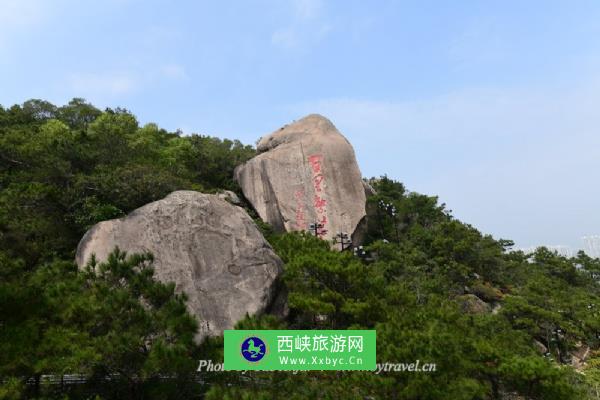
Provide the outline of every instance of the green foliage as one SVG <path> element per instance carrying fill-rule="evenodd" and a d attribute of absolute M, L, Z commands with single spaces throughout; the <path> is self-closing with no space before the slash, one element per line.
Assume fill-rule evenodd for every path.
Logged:
<path fill-rule="evenodd" d="M 594 355 L 591 356 L 584 371 L 585 376 L 585 380 L 588 386 L 588 394 L 590 399 L 599 400 L 600 398 L 600 352 L 597 351 Z"/>
<path fill-rule="evenodd" d="M 372 327 L 382 317 L 383 301 L 380 296 L 380 290 L 383 286 L 383 277 L 375 270 L 360 262 L 348 252 L 342 253 L 331 251 L 328 243 L 306 233 L 294 233 L 273 238 L 272 242 L 276 251 L 286 263 L 284 281 L 289 291 L 288 301 L 292 316 L 290 322 L 292 326 L 298 329 L 307 329 L 316 325 L 333 329 L 346 329 L 352 326 Z"/>
<path fill-rule="evenodd" d="M 436 363 L 435 373 L 383 372 L 376 374 L 369 372 L 310 372 L 293 375 L 282 373 L 257 373 L 245 381 L 231 377 L 213 383 L 207 398 L 303 398 L 500 399 L 512 395 L 532 399 L 566 399 L 583 398 L 594 390 L 596 366 L 587 371 L 585 379 L 570 367 L 570 352 L 582 344 L 598 349 L 598 310 L 587 306 L 600 303 L 600 287 L 591 274 L 598 262 L 582 254 L 571 260 L 541 248 L 533 255 L 507 251 L 512 244 L 509 240 L 496 240 L 453 218 L 434 198 L 406 192 L 402 184 L 384 178 L 370 181 L 379 194 L 369 199 L 368 256 L 363 262 L 350 254 L 331 251 L 327 243 L 304 233 L 269 235 L 270 241 L 286 265 L 283 279 L 289 292 L 290 316 L 286 319 L 290 327 L 306 329 L 323 328 L 372 328 L 377 330 L 377 357 L 379 363 Z M 462 307 L 464 293 L 473 294 L 494 308 L 494 313 L 467 314 Z M 550 355 L 541 354 L 534 344 L 536 340 L 548 347 Z M 398 210 L 394 216 L 385 211 L 390 203 Z M 380 200 L 387 205 L 380 209 Z"/>
<path fill-rule="evenodd" d="M 153 123 L 140 128 L 137 119 L 125 109 L 100 111 L 81 99 L 74 99 L 67 106 L 57 107 L 41 100 L 30 100 L 22 106 L 14 106 L 0 113 L 0 230 L 0 249 L 22 259 L 31 267 L 56 257 L 71 259 L 79 238 L 92 225 L 103 220 L 121 216 L 149 202 L 160 199 L 172 191 L 182 189 L 211 191 L 236 188 L 232 180 L 233 168 L 253 156 L 255 150 L 238 142 L 196 135 L 185 136 L 160 129 Z"/>
<path fill-rule="evenodd" d="M 100 221 L 121 216 L 178 188 L 212 192 L 222 189 L 237 190 L 232 178 L 234 168 L 254 155 L 254 149 L 239 142 L 166 131 L 151 123 L 141 127 L 130 111 L 119 109 L 101 111 L 79 98 L 60 108 L 38 99 L 0 111 L 0 398 L 188 398 L 205 394 L 207 399 L 341 399 L 389 398 L 406 399 L 500 399 L 520 396 L 529 399 L 599 399 L 600 295 L 600 261 L 581 253 L 569 259 L 542 248 L 531 254 L 510 251 L 511 240 L 497 240 L 454 218 L 436 198 L 406 191 L 403 185 L 386 177 L 369 181 L 378 193 L 368 199 L 365 259 L 330 250 L 330 244 L 305 233 L 277 234 L 248 210 L 285 264 L 282 282 L 288 295 L 289 314 L 285 319 L 269 315 L 249 316 L 237 324 L 238 329 L 334 329 L 361 328 L 377 330 L 377 355 L 379 363 L 436 363 L 434 372 L 304 372 L 202 373 L 203 387 L 197 387 L 195 370 L 198 358 L 222 362 L 224 340 L 216 336 L 195 347 L 196 322 L 186 312 L 184 296 L 175 294 L 173 285 L 160 284 L 153 279 L 152 256 L 113 253 L 107 262 L 78 270 L 72 262 L 78 241 L 89 227 Z M 42 375 L 82 374 L 88 381 L 77 390 L 43 384 Z M 570 366 L 574 349 L 590 348 L 589 362 L 577 371 Z M 465 297 L 486 303 L 491 312 L 468 310 L 463 306 Z"/>
<path fill-rule="evenodd" d="M 40 267 L 34 272 L 21 277 L 20 288 L 13 285 L 1 285 L 0 290 L 3 299 L 2 318 L 3 328 L 0 332 L 0 376 L 29 377 L 39 380 L 42 375 L 62 376 L 66 374 L 78 374 L 86 377 L 90 383 L 85 390 L 104 395 L 141 398 L 156 390 L 161 390 L 160 377 L 167 374 L 177 377 L 178 390 L 191 392 L 195 365 L 193 354 L 195 347 L 193 340 L 197 330 L 197 322 L 187 313 L 184 296 L 175 294 L 173 284 L 166 285 L 153 280 L 152 258 L 149 254 L 128 256 L 116 250 L 105 263 L 97 264 L 93 261 L 81 272 L 71 263 L 59 261 Z M 9 262 L 9 269 L 3 269 L 3 273 L 13 276 L 23 263 Z M 39 395 L 39 389 L 33 390 L 32 395 Z M 104 385 L 107 379 L 111 380 L 111 385 Z M 51 386 L 42 391 L 52 390 Z"/>
<path fill-rule="evenodd" d="M 16 378 L 12 377 L 5 382 L 0 383 L 0 399 L 9 400 L 18 400 L 23 398 L 24 390 L 24 386 L 23 382 Z"/>
<path fill-rule="evenodd" d="M 552 367 L 548 362 L 537 357 L 528 357 L 526 358 L 515 358 L 510 360 L 501 366 L 500 372 L 510 384 L 509 389 L 513 389 L 529 398 L 540 399 L 570 399 L 579 398 L 583 395 L 582 388 L 574 388 L 573 384 L 578 378 L 566 367 Z"/>
<path fill-rule="evenodd" d="M 255 150 L 238 142 L 195 135 L 185 136 L 160 129 L 153 123 L 140 128 L 137 119 L 125 109 L 108 109 L 103 112 L 81 99 L 75 99 L 60 108 L 42 100 L 31 100 L 0 111 L 0 382 L 4 382 L 0 390 L 3 397 L 18 397 L 23 388 L 29 396 L 40 396 L 41 375 L 83 374 L 88 378 L 85 393 L 98 393 L 102 396 L 170 398 L 178 392 L 183 398 L 194 382 L 191 376 L 196 366 L 193 341 L 195 323 L 185 311 L 184 298 L 174 294 L 173 285 L 162 285 L 152 279 L 151 259 L 146 256 L 127 257 L 117 252 L 105 263 L 78 272 L 72 262 L 78 241 L 87 229 L 99 221 L 122 216 L 134 209 L 180 189 L 214 191 L 221 188 L 235 189 L 231 178 L 235 166 L 253 156 Z M 160 377 L 166 373 L 182 382 L 165 385 Z M 119 373 L 119 380 L 107 385 L 105 379 Z M 35 389 L 21 384 L 31 377 Z"/>

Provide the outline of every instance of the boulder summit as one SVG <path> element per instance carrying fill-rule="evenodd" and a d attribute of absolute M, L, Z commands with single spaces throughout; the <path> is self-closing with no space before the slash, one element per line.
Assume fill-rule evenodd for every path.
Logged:
<path fill-rule="evenodd" d="M 262 138 L 257 145 L 258 155 L 236 168 L 234 175 L 244 194 L 262 219 L 280 232 L 310 230 L 310 225 L 317 223 L 322 227 L 317 230 L 317 236 L 330 241 L 341 231 L 353 236 L 365 214 L 366 197 L 361 175 L 352 146 L 348 141 L 327 118 L 316 114 L 311 114 Z"/>

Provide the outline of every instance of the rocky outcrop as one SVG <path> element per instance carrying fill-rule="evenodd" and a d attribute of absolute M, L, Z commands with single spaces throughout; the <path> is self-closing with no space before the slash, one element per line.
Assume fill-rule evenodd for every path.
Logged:
<path fill-rule="evenodd" d="M 365 180 L 363 180 L 362 183 L 364 188 L 365 194 L 366 197 L 368 198 L 372 196 L 376 196 L 377 194 L 377 192 L 373 187 L 369 181 Z"/>
<path fill-rule="evenodd" d="M 278 231 L 291 231 L 308 230 L 310 225 L 316 222 L 323 226 L 317 232 L 321 238 L 331 240 L 337 233 L 344 232 L 352 235 L 365 215 L 365 189 L 352 147 L 329 120 L 319 115 L 313 114 L 284 127 L 260 140 L 257 146 L 258 155 L 236 169 L 234 175 L 244 194 L 262 219 L 271 225 Z"/>
<path fill-rule="evenodd" d="M 534 339 L 533 342 L 534 347 L 538 352 L 539 354 L 544 355 L 548 352 L 548 348 L 542 343 L 539 341 Z"/>
<path fill-rule="evenodd" d="M 240 199 L 237 195 L 237 194 L 232 191 L 226 190 L 222 191 L 216 194 L 219 198 L 229 202 L 229 203 L 240 206 L 242 205 L 242 203 Z"/>
<path fill-rule="evenodd" d="M 487 313 L 491 311 L 490 305 L 486 303 L 478 297 L 472 294 L 466 294 L 459 297 L 462 303 L 462 309 L 465 313 L 472 314 L 480 314 Z"/>
<path fill-rule="evenodd" d="M 589 346 L 585 345 L 580 342 L 577 342 L 575 348 L 569 352 L 571 359 L 571 364 L 577 371 L 581 371 L 586 367 L 586 362 L 590 356 L 591 350 Z"/>
<path fill-rule="evenodd" d="M 116 246 L 129 253 L 151 252 L 154 256 L 155 277 L 162 282 L 174 282 L 178 291 L 187 293 L 189 310 L 197 317 L 200 327 L 198 341 L 209 335 L 220 335 L 224 329 L 232 329 L 247 313 L 251 315 L 265 311 L 273 300 L 276 282 L 282 268 L 282 263 L 243 209 L 230 204 L 216 195 L 210 195 L 192 191 L 176 191 L 163 199 L 146 205 L 132 212 L 126 217 L 98 223 L 87 232 L 79 244 L 76 259 L 79 266 L 85 265 L 94 253 L 99 261 L 103 261 Z"/>

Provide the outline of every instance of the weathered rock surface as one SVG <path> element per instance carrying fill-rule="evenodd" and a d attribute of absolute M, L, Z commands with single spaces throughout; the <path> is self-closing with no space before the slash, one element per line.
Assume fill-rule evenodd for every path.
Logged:
<path fill-rule="evenodd" d="M 480 314 L 487 313 L 491 311 L 490 305 L 486 303 L 478 297 L 472 294 L 466 294 L 459 297 L 462 301 L 462 309 L 465 313 L 474 314 Z"/>
<path fill-rule="evenodd" d="M 547 353 L 548 352 L 548 348 L 542 343 L 539 341 L 534 339 L 533 341 L 534 347 L 537 351 L 538 349 L 539 354 L 543 355 Z"/>
<path fill-rule="evenodd" d="M 79 266 L 84 265 L 94 253 L 99 261 L 104 261 L 115 246 L 129 253 L 150 252 L 154 255 L 155 277 L 163 282 L 175 282 L 177 291 L 187 293 L 189 310 L 197 317 L 200 327 L 198 342 L 207 336 L 221 334 L 224 329 L 230 329 L 247 314 L 251 315 L 265 311 L 273 300 L 276 282 L 282 268 L 282 263 L 244 210 L 229 203 L 215 195 L 210 195 L 192 191 L 177 191 L 160 200 L 146 205 L 132 212 L 126 217 L 98 223 L 85 234 L 78 246 L 76 260 Z"/>
<path fill-rule="evenodd" d="M 362 181 L 365 192 L 365 195 L 367 198 L 373 196 L 377 195 L 377 192 L 373 187 L 369 181 L 365 180 Z"/>
<path fill-rule="evenodd" d="M 339 232 L 353 234 L 359 223 L 365 216 L 365 189 L 352 146 L 327 118 L 313 114 L 284 127 L 261 139 L 257 145 L 258 155 L 236 169 L 234 174 L 243 191 L 244 195 L 251 203 L 261 218 L 279 231 L 307 230 L 310 224 L 317 222 L 324 226 L 319 232 L 320 237 L 330 240 Z"/>
<path fill-rule="evenodd" d="M 242 203 L 240 199 L 237 195 L 237 194 L 232 191 L 226 190 L 224 190 L 217 194 L 219 198 L 229 202 L 230 203 L 236 205 L 241 205 Z"/>
<path fill-rule="evenodd" d="M 571 365 L 578 371 L 582 371 L 586 365 L 586 362 L 591 354 L 591 350 L 589 346 L 585 345 L 580 342 L 579 341 L 576 345 L 575 349 L 569 352 L 571 356 Z"/>

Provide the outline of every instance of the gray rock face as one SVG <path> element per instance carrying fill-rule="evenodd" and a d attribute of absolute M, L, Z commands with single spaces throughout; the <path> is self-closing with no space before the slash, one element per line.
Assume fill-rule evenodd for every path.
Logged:
<path fill-rule="evenodd" d="M 581 372 L 587 364 L 586 362 L 592 353 L 592 349 L 588 346 L 578 342 L 573 350 L 568 353 L 572 356 L 571 364 L 577 371 Z"/>
<path fill-rule="evenodd" d="M 132 212 L 126 217 L 98 223 L 85 234 L 78 246 L 76 260 L 79 266 L 85 265 L 94 253 L 99 261 L 104 261 L 115 246 L 129 253 L 151 252 L 154 256 L 155 277 L 162 282 L 175 282 L 177 291 L 187 293 L 189 310 L 196 316 L 200 326 L 198 342 L 207 336 L 220 335 L 224 329 L 232 329 L 235 323 L 245 316 L 264 312 L 275 297 L 276 281 L 282 269 L 282 263 L 244 210 L 228 203 L 217 196 L 191 191 L 176 191 L 161 200 L 150 203 Z"/>
<path fill-rule="evenodd" d="M 538 350 L 539 354 L 543 355 L 547 353 L 548 349 L 544 344 L 539 341 L 534 339 L 533 342 L 535 349 Z"/>
<path fill-rule="evenodd" d="M 471 314 L 480 314 L 487 313 L 491 311 L 490 305 L 486 303 L 478 297 L 472 294 L 466 294 L 460 297 L 462 301 L 462 308 L 464 312 Z"/>
<path fill-rule="evenodd" d="M 365 192 L 365 195 L 367 198 L 373 196 L 377 195 L 377 192 L 373 187 L 370 182 L 369 182 L 365 180 L 362 181 Z"/>
<path fill-rule="evenodd" d="M 241 205 L 242 203 L 237 194 L 232 191 L 226 190 L 224 190 L 217 194 L 217 196 L 221 199 L 227 201 L 232 204 L 237 205 Z"/>
<path fill-rule="evenodd" d="M 319 115 L 313 114 L 284 127 L 260 140 L 257 147 L 260 154 L 237 168 L 234 174 L 244 193 L 262 219 L 279 231 L 308 230 L 309 225 L 316 222 L 324 226 L 318 233 L 321 238 L 331 240 L 339 231 L 352 235 L 365 215 L 365 190 L 352 146 L 339 132 L 329 120 Z"/>

